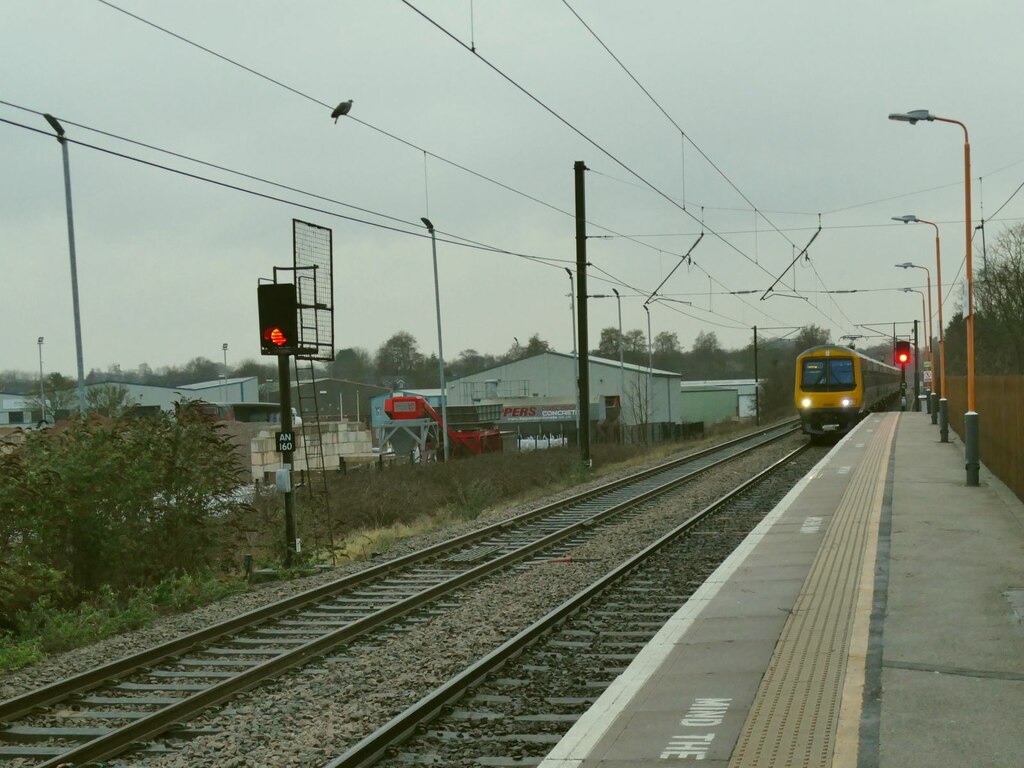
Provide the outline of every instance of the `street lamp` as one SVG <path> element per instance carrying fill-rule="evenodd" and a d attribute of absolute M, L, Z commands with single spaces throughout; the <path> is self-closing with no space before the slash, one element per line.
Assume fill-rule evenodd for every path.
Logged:
<path fill-rule="evenodd" d="M 227 359 L 228 343 L 222 343 L 223 361 L 223 374 L 224 390 L 222 396 L 225 403 L 227 402 L 227 373 L 228 375 Z"/>
<path fill-rule="evenodd" d="M 612 290 L 617 302 L 618 318 L 618 348 L 620 360 L 620 409 L 622 408 L 625 398 L 625 382 L 624 367 L 623 344 L 622 328 L 621 305 L 621 297 L 617 289 L 612 288 Z M 587 296 L 590 298 L 612 298 L 612 296 L 607 294 L 595 294 Z"/>
<path fill-rule="evenodd" d="M 592 294 L 587 297 L 594 299 L 610 298 L 614 297 L 617 301 L 618 319 L 618 348 L 620 360 L 620 370 L 621 376 L 620 389 L 623 394 L 625 391 L 624 368 L 623 343 L 622 329 L 621 308 L 621 297 L 616 288 L 612 289 L 614 296 L 606 294 Z"/>
<path fill-rule="evenodd" d="M 44 341 L 44 337 L 40 336 L 37 341 L 39 354 L 40 398 L 42 412 L 41 417 L 42 421 L 46 422 L 46 405 L 44 388 L 42 348 Z"/>
<path fill-rule="evenodd" d="M 612 289 L 617 301 L 618 321 L 618 342 L 620 362 L 620 390 L 623 397 L 625 393 L 624 360 L 624 343 L 622 331 L 621 297 L 617 289 Z"/>
<path fill-rule="evenodd" d="M 969 133 L 965 124 L 957 120 L 933 115 L 927 110 L 916 110 L 906 113 L 892 113 L 888 119 L 916 124 L 919 120 L 944 122 L 959 125 L 964 133 L 965 224 L 965 268 L 968 284 L 966 305 L 967 381 L 967 411 L 965 415 L 964 438 L 965 450 L 966 484 L 970 486 L 978 486 L 980 465 L 979 444 L 979 416 L 975 408 L 974 324 L 973 301 L 972 223 L 971 206 L 970 157 Z"/>
<path fill-rule="evenodd" d="M 78 288 L 71 187 L 70 181 L 69 158 L 67 142 L 64 136 L 65 131 L 57 119 L 49 114 L 42 115 L 57 134 L 57 139 L 62 148 L 68 234 L 73 306 L 73 314 L 76 344 L 77 370 L 77 390 L 80 415 L 84 415 L 86 411 L 86 403 L 84 379 L 84 369 Z"/>
<path fill-rule="evenodd" d="M 446 463 L 450 457 L 450 451 L 448 435 L 448 425 L 446 404 L 447 400 L 447 394 L 445 378 L 442 337 L 441 314 L 436 248 L 436 239 L 434 227 L 430 220 L 421 216 L 421 220 L 427 228 L 431 238 L 437 326 L 439 371 L 439 376 L 441 391 L 442 423 L 442 433 L 443 456 Z"/>
<path fill-rule="evenodd" d="M 932 221 L 921 219 L 914 215 L 906 215 L 892 219 L 906 223 L 921 223 L 931 225 L 935 230 L 935 244 L 937 279 L 936 291 L 938 303 L 940 368 L 938 413 L 933 409 L 933 424 L 938 419 L 940 430 L 940 442 L 948 442 L 948 402 L 946 384 L 946 375 L 944 349 L 944 329 L 941 269 L 940 240 L 938 225 Z M 895 265 L 901 268 L 921 268 L 928 272 L 926 268 L 917 266 L 910 262 Z M 929 301 L 931 294 L 929 273 Z"/>

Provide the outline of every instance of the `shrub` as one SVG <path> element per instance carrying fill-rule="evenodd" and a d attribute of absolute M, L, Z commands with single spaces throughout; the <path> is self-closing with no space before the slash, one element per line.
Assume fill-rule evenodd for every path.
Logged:
<path fill-rule="evenodd" d="M 239 482 L 240 469 L 230 446 L 215 426 L 190 407 L 180 407 L 175 414 L 159 414 L 149 419 L 74 419 L 63 429 L 32 433 L 19 448 L 0 455 L 0 585 L 0 609 L 5 618 L 46 596 L 49 606 L 68 606 L 109 586 L 115 595 L 159 582 L 170 575 L 197 572 L 215 565 L 220 555 L 218 529 L 225 514 L 238 504 L 230 495 Z"/>

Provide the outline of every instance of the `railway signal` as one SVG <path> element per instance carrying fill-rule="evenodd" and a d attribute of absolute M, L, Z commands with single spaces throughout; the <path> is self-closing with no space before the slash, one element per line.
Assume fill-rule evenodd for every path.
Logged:
<path fill-rule="evenodd" d="M 910 342 L 908 341 L 896 341 L 895 356 L 895 361 L 899 366 L 904 367 L 910 362 L 911 357 Z"/>
<path fill-rule="evenodd" d="M 286 355 L 294 353 L 298 344 L 298 328 L 295 285 L 290 283 L 267 283 L 258 285 L 258 306 L 259 314 L 261 355 Z"/>

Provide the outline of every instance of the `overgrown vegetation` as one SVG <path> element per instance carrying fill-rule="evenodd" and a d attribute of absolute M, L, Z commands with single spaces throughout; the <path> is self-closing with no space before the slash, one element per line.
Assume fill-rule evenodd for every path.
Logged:
<path fill-rule="evenodd" d="M 0 670 L 15 669 L 43 657 L 141 626 L 160 615 L 201 605 L 245 587 L 242 571 L 243 555 L 254 554 L 259 564 L 278 565 L 283 555 L 283 503 L 276 491 L 264 491 L 245 504 L 232 495 L 241 479 L 231 446 L 213 424 L 186 407 L 175 414 L 146 418 L 72 420 L 61 430 L 28 433 L 23 445 L 0 455 Z M 399 465 L 330 476 L 331 520 L 302 488 L 297 493 L 297 525 L 305 561 L 331 562 L 331 532 L 336 559 L 364 559 L 386 551 L 397 540 L 441 524 L 477 518 L 484 510 L 562 490 L 596 474 L 583 471 L 576 448 L 485 455 L 445 464 Z M 688 447 L 682 443 L 662 446 L 597 444 L 592 447 L 597 474 Z"/>
<path fill-rule="evenodd" d="M 69 650 L 121 632 L 140 628 L 159 616 L 178 612 L 209 603 L 245 589 L 244 582 L 237 580 L 226 580 L 211 574 L 183 575 L 166 579 L 150 588 L 131 590 L 119 596 L 106 584 L 85 601 L 72 607 L 56 606 L 49 595 L 44 595 L 29 607 L 16 613 L 9 622 L 13 626 L 0 633 L 0 671 L 13 670 L 39 660 L 47 654 Z"/>
<path fill-rule="evenodd" d="M 27 433 L 23 444 L 0 452 L 0 630 L 8 639 L 6 646 L 21 648 L 13 655 L 32 655 L 20 641 L 45 650 L 63 648 L 135 624 L 141 600 L 153 609 L 210 598 L 206 575 L 222 566 L 221 529 L 239 503 L 232 495 L 242 475 L 232 448 L 216 427 L 187 405 L 170 414 L 157 414 L 148 419 L 73 419 L 60 429 Z"/>

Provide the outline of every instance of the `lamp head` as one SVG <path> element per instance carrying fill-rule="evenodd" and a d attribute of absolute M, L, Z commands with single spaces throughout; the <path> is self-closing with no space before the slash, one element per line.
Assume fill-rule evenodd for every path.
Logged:
<path fill-rule="evenodd" d="M 433 234 L 434 232 L 434 228 L 430 220 L 425 217 L 421 217 L 421 220 L 424 224 L 430 233 Z"/>
<path fill-rule="evenodd" d="M 913 263 L 909 262 L 904 262 L 906 263 L 899 263 L 894 265 L 895 267 L 902 268 L 911 268 L 915 266 Z"/>
<path fill-rule="evenodd" d="M 64 137 L 65 131 L 59 121 L 53 116 L 47 113 L 42 116 L 47 121 L 57 134 L 60 137 Z"/>
<path fill-rule="evenodd" d="M 912 125 L 916 124 L 919 120 L 932 121 L 936 118 L 927 110 L 913 110 L 905 113 L 890 113 L 888 117 L 890 120 L 908 122 Z"/>
<path fill-rule="evenodd" d="M 892 217 L 891 218 L 896 221 L 900 221 L 904 223 L 916 223 L 920 220 L 914 215 L 902 215 L 904 216 Z"/>

